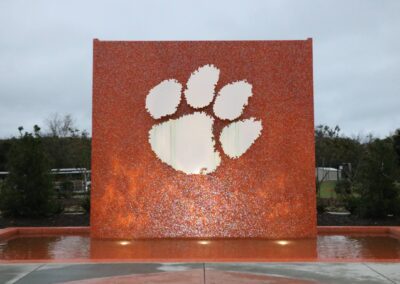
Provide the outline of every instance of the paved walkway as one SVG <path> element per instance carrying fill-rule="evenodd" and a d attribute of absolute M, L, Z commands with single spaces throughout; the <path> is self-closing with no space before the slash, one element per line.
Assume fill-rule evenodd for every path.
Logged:
<path fill-rule="evenodd" d="M 263 283 L 294 283 L 298 284 L 313 283 L 400 283 L 400 263 L 204 263 L 103 263 L 99 264 L 0 264 L 0 283 L 25 283 L 29 284 L 64 283 L 74 284 L 79 283 L 87 284 L 108 283 L 192 283 L 200 284 L 223 283 L 233 284 L 240 283 L 252 284 Z"/>

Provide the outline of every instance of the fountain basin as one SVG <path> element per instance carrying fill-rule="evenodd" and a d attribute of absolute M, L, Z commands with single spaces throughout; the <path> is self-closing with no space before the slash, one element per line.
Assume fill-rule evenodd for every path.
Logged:
<path fill-rule="evenodd" d="M 120 240 L 96 239 L 90 237 L 90 227 L 15 227 L 0 230 L 0 263 L 53 262 L 234 262 L 362 262 L 400 262 L 400 227 L 331 227 L 318 227 L 318 236 L 314 239 L 287 239 L 283 240 L 249 239 L 156 239 Z"/>

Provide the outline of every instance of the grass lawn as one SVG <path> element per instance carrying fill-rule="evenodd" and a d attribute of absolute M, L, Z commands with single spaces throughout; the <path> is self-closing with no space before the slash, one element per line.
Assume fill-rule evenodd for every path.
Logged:
<path fill-rule="evenodd" d="M 337 196 L 335 190 L 336 181 L 325 181 L 321 183 L 320 194 L 320 198 L 331 198 L 336 199 Z"/>

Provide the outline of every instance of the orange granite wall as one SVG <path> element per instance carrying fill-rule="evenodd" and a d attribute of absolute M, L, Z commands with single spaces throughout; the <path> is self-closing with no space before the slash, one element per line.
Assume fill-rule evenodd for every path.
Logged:
<path fill-rule="evenodd" d="M 314 146 L 312 45 L 312 39 L 291 41 L 174 41 L 156 42 L 134 41 L 94 41 L 93 86 L 93 122 L 91 230 L 92 237 L 103 238 L 297 238 L 316 236 L 316 212 Z M 214 172 L 206 174 L 186 174 L 171 167 L 157 158 L 149 143 L 149 131 L 154 124 L 195 112 L 182 97 L 176 113 L 156 121 L 146 110 L 146 97 L 150 90 L 163 80 L 174 78 L 184 86 L 193 71 L 207 64 L 212 64 L 218 67 L 221 73 L 215 88 L 217 92 L 227 83 L 245 79 L 251 84 L 253 93 L 240 119 L 254 117 L 262 121 L 262 132 L 250 149 L 237 159 L 232 159 L 223 154 L 220 142 L 215 139 L 215 147 L 221 154 L 221 163 Z M 216 138 L 228 121 L 215 118 L 213 133 Z M 212 115 L 212 105 L 200 110 Z"/>

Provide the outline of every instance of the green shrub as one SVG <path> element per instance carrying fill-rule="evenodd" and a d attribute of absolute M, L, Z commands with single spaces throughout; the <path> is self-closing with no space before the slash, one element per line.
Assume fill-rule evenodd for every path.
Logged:
<path fill-rule="evenodd" d="M 81 205 L 83 209 L 84 209 L 86 213 L 90 213 L 90 193 L 86 196 L 85 196 L 83 200 Z"/>
<path fill-rule="evenodd" d="M 399 170 L 393 145 L 393 141 L 389 138 L 383 140 L 377 139 L 371 142 L 366 146 L 362 161 L 360 163 L 356 180 L 355 191 L 359 195 L 359 200 L 353 202 L 358 214 L 364 217 L 385 217 L 389 214 L 400 215 L 400 187 L 396 181 L 399 177 Z"/>
<path fill-rule="evenodd" d="M 71 198 L 71 197 L 73 193 L 74 186 L 73 182 L 66 180 L 68 181 L 64 181 L 61 183 L 61 187 L 59 191 L 60 196 L 67 199 Z"/>
<path fill-rule="evenodd" d="M 321 214 L 325 211 L 325 206 L 326 208 L 325 204 L 321 198 L 317 198 L 317 211 L 320 215 Z"/>
<path fill-rule="evenodd" d="M 352 186 L 351 182 L 347 179 L 342 179 L 338 181 L 335 186 L 335 190 L 336 194 L 344 198 L 347 196 L 352 194 L 351 186 Z"/>
<path fill-rule="evenodd" d="M 359 197 L 353 196 L 348 196 L 343 200 L 345 208 L 351 213 L 354 214 L 358 214 L 361 207 L 361 200 Z"/>
<path fill-rule="evenodd" d="M 45 155 L 40 134 L 40 128 L 35 125 L 33 134 L 28 132 L 22 133 L 23 127 L 19 128 L 21 137 L 12 139 L 12 145 L 9 154 L 7 167 L 9 174 L 6 179 L 0 194 L 0 209 L 4 215 L 21 216 L 30 216 L 30 217 L 51 215 L 60 210 L 59 204 L 55 197 L 48 161 Z"/>

